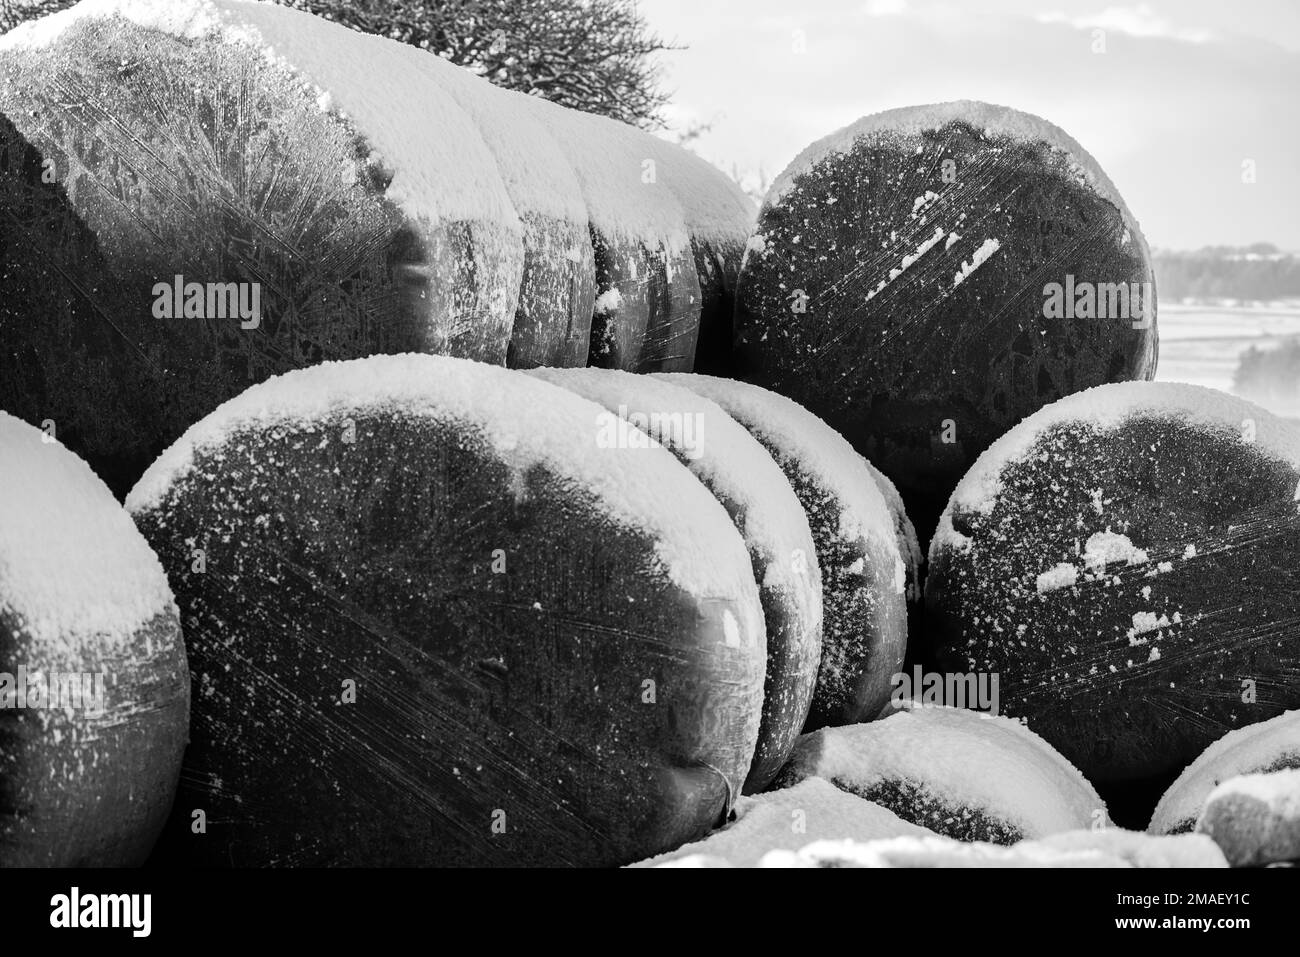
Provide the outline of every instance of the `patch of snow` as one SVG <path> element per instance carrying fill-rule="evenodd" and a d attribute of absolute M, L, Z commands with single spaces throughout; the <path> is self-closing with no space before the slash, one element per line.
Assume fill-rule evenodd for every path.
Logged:
<path fill-rule="evenodd" d="M 637 863 L 632 867 L 658 867 L 693 857 L 702 857 L 725 861 L 732 866 L 753 867 L 769 852 L 779 850 L 794 851 L 822 838 L 868 841 L 898 836 L 924 837 L 932 832 L 902 820 L 887 809 L 849 794 L 818 778 L 811 778 L 793 787 L 738 799 L 736 806 L 736 820 L 700 841 L 688 844 L 674 851 Z"/>
<path fill-rule="evenodd" d="M 1211 837 L 1222 849 L 1227 859 L 1235 866 L 1250 866 L 1300 860 L 1300 769 L 1288 769 L 1262 774 L 1250 774 L 1232 778 L 1220 784 L 1210 793 L 1196 826 L 1198 831 Z"/>
<path fill-rule="evenodd" d="M 1220 783 L 1238 776 L 1262 772 L 1280 764 L 1300 768 L 1300 710 L 1292 710 L 1265 721 L 1249 725 L 1230 732 L 1212 744 L 1186 768 L 1158 803 L 1148 828 L 1149 833 L 1167 833 L 1198 819 L 1211 793 Z"/>
<path fill-rule="evenodd" d="M 253 386 L 194 425 L 151 466 L 127 498 L 127 508 L 134 515 L 161 507 L 173 486 L 194 471 L 198 451 L 220 449 L 240 430 L 266 431 L 282 425 L 308 427 L 359 411 L 397 413 L 445 422 L 483 436 L 522 475 L 539 466 L 584 488 L 616 518 L 656 540 L 656 553 L 673 582 L 696 597 L 739 596 L 736 606 L 746 617 L 738 626 L 746 637 L 764 633 L 757 589 L 743 542 L 723 507 L 670 453 L 621 455 L 600 446 L 595 425 L 606 414 L 600 406 L 558 387 L 522 373 L 464 359 L 409 354 L 327 363 L 285 374 Z M 610 423 L 618 449 L 637 448 L 645 437 L 620 419 Z"/>
<path fill-rule="evenodd" d="M 865 301 L 869 301 L 900 276 L 943 238 L 944 230 L 937 226 L 935 232 L 917 246 L 914 252 L 903 256 L 899 267 L 890 269 L 887 278 L 882 280 L 871 290 L 866 294 Z"/>
<path fill-rule="evenodd" d="M 346 117 L 394 174 L 385 196 L 409 214 L 435 223 L 448 220 L 490 220 L 519 235 L 523 229 L 492 156 L 473 122 L 441 85 L 412 65 L 411 53 L 431 57 L 405 44 L 355 31 L 306 12 L 269 3 L 240 0 L 87 0 L 60 14 L 19 27 L 4 37 L 2 50 L 54 45 L 69 27 L 88 20 L 119 19 L 185 40 L 204 40 L 246 46 L 294 71 L 325 96 L 333 109 Z M 420 122 L 412 122 L 411 102 L 419 102 Z"/>
<path fill-rule="evenodd" d="M 846 506 L 842 516 L 841 534 L 847 538 L 862 537 L 882 544 L 892 561 L 900 558 L 894 518 L 867 463 L 842 436 L 817 416 L 792 400 L 753 384 L 690 373 L 655 374 L 664 380 L 690 389 L 718 404 L 768 446 L 788 449 L 822 479 Z"/>
<path fill-rule="evenodd" d="M 1166 615 L 1158 615 L 1148 611 L 1139 611 L 1132 616 L 1132 627 L 1127 633 L 1130 646 L 1134 646 L 1146 643 L 1148 639 L 1139 636 L 1171 626 L 1170 621 Z"/>
<path fill-rule="evenodd" d="M 895 532 L 907 582 L 907 597 L 909 601 L 920 601 L 921 569 L 924 557 L 915 528 L 907 513 L 901 496 L 893 482 L 866 459 L 862 460 L 875 481 L 893 518 Z"/>
<path fill-rule="evenodd" d="M 594 310 L 595 315 L 604 315 L 618 310 L 623 305 L 623 297 L 617 287 L 612 287 L 600 295 L 595 299 Z"/>
<path fill-rule="evenodd" d="M 906 781 L 923 787 L 950 806 L 975 808 L 1017 827 L 1028 839 L 1089 826 L 1105 803 L 1077 769 L 1033 732 L 1014 719 L 955 708 L 930 705 L 900 710 L 888 717 L 865 724 L 823 729 L 800 737 L 787 771 L 843 782 L 862 792 L 879 783 Z"/>
<path fill-rule="evenodd" d="M 714 402 L 693 391 L 652 376 L 596 368 L 532 369 L 528 374 L 581 395 L 649 433 L 661 445 L 675 453 L 733 515 L 752 556 L 763 566 L 762 583 L 774 585 L 798 609 L 799 619 L 820 633 L 822 616 L 820 573 L 814 561 L 809 568 L 797 568 L 790 556 L 816 554 L 807 518 L 782 470 L 756 439 Z"/>
<path fill-rule="evenodd" d="M 1074 867 L 1112 868 L 1129 866 L 1121 859 L 1096 849 L 1062 850 L 1048 848 L 1034 842 L 1021 842 L 1010 847 L 981 842 L 964 843 L 937 835 L 922 837 L 904 837 L 861 843 L 852 840 L 820 841 L 793 852 L 770 852 L 760 863 L 761 867 L 878 868 L 1051 868 Z"/>
<path fill-rule="evenodd" d="M 1079 572 L 1075 566 L 1065 563 L 1061 563 L 1038 575 L 1036 581 L 1036 589 L 1039 594 L 1046 594 L 1060 589 L 1074 586 L 1077 582 Z"/>
<path fill-rule="evenodd" d="M 1084 562 L 1093 573 L 1103 573 L 1106 566 L 1113 563 L 1122 562 L 1132 566 L 1146 563 L 1149 559 L 1148 552 L 1139 548 L 1125 535 L 1107 531 L 1093 534 L 1086 542 L 1083 556 Z"/>
<path fill-rule="evenodd" d="M 997 440 L 979 457 L 952 494 L 931 547 L 931 559 L 944 544 L 955 545 L 941 532 L 952 527 L 950 514 L 955 508 L 987 515 L 993 511 L 1002 488 L 1002 474 L 1009 465 L 1031 454 L 1039 438 L 1050 429 L 1068 425 L 1106 432 L 1136 418 L 1174 419 L 1184 427 L 1239 436 L 1240 422 L 1249 417 L 1256 422 L 1257 446 L 1262 453 L 1300 470 L 1300 428 L 1249 402 L 1216 390 L 1187 384 L 1166 382 L 1129 382 L 1101 385 L 1063 398 L 1032 414 Z M 1158 571 L 1172 571 L 1171 563 L 1161 562 Z"/>
<path fill-rule="evenodd" d="M 991 256 L 1000 249 L 1000 243 L 995 237 L 985 240 L 973 254 L 969 263 L 963 261 L 958 272 L 954 276 L 954 287 L 960 285 L 967 277 L 973 273 Z"/>
<path fill-rule="evenodd" d="M 671 144 L 615 120 L 565 108 L 539 97 L 525 97 L 540 125 L 550 130 L 576 175 L 592 226 L 617 242 L 642 244 L 651 251 L 661 250 L 670 255 L 679 255 L 689 249 L 688 214 L 677 192 L 665 182 L 664 155 Z M 654 181 L 647 181 L 650 168 L 654 170 Z M 747 225 L 739 243 L 749 235 Z"/>
<path fill-rule="evenodd" d="M 124 651 L 127 643 L 144 625 L 163 613 L 177 614 L 169 584 L 161 564 L 128 515 L 86 463 L 46 433 L 0 411 L 0 619 L 13 621 L 16 641 L 32 640 L 46 663 L 82 661 L 89 649 L 96 660 Z"/>
<path fill-rule="evenodd" d="M 1167 836 L 1154 836 L 1141 832 L 1111 827 L 1105 827 L 1051 835 L 1035 843 L 1039 846 L 1050 850 L 1065 851 L 1096 850 L 1140 868 L 1183 868 L 1200 867 L 1223 868 L 1228 866 L 1223 854 L 1214 842 L 1202 835 L 1190 834 Z"/>
<path fill-rule="evenodd" d="M 899 108 L 867 116 L 815 142 L 802 151 L 773 184 L 765 201 L 765 205 L 776 205 L 795 185 L 799 177 L 832 155 L 850 151 L 860 138 L 877 139 L 883 134 L 915 135 L 940 128 L 952 121 L 963 121 L 994 136 L 1005 136 L 1020 142 L 1043 142 L 1065 157 L 1075 177 L 1122 212 L 1127 227 L 1136 233 L 1145 248 L 1145 242 L 1137 222 L 1109 177 L 1091 155 L 1075 140 L 1057 126 L 1039 117 L 1010 108 L 976 101 L 966 100 Z"/>

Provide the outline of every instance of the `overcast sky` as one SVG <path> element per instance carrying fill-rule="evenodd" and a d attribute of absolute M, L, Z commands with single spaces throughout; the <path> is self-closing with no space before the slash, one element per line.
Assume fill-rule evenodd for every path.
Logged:
<path fill-rule="evenodd" d="M 1177 249 L 1267 241 L 1300 251 L 1300 4 L 1293 0 L 1157 0 L 1129 5 L 1083 0 L 949 0 L 640 0 L 641 11 L 656 31 L 690 48 L 662 56 L 666 85 L 676 93 L 669 118 L 679 128 L 696 120 L 714 124 L 693 148 L 720 166 L 775 176 L 806 144 L 869 113 L 903 105 L 969 98 L 1013 106 L 1051 119 L 1088 148 L 1113 178 L 1154 246 Z M 1257 182 L 1242 183 L 1242 162 L 1254 159 Z M 1105 53 L 1093 53 L 1098 29 L 1104 30 Z"/>

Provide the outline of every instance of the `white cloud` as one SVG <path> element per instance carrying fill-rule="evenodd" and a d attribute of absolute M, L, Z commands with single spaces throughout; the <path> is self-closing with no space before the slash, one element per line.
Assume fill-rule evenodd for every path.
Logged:
<path fill-rule="evenodd" d="M 1149 5 L 1142 3 L 1132 7 L 1110 6 L 1097 13 L 1072 17 L 1060 11 L 1035 14 L 1036 21 L 1046 24 L 1066 24 L 1077 29 L 1098 29 L 1109 30 L 1138 37 L 1152 37 L 1181 40 L 1196 43 L 1202 43 L 1214 38 L 1210 31 L 1204 29 L 1176 27 L 1167 19 L 1156 14 Z"/>
<path fill-rule="evenodd" d="M 691 144 L 701 156 L 729 171 L 779 173 L 805 146 L 866 114 L 910 104 L 970 99 L 1006 104 L 1043 117 L 1065 129 L 1096 157 L 1137 215 L 1150 243 L 1174 249 L 1265 240 L 1300 251 L 1300 127 L 1285 120 L 1294 115 L 1294 91 L 1300 84 L 1300 6 L 1293 0 L 1261 0 L 1236 12 L 1214 0 L 1055 0 L 983 0 L 978 7 L 947 0 L 910 0 L 902 14 L 869 16 L 868 0 L 747 0 L 748 17 L 699 0 L 643 0 L 656 28 L 689 47 L 666 56 L 666 86 L 675 91 L 673 125 L 681 130 L 698 120 L 715 121 L 712 129 Z M 1094 54 L 1088 29 L 1113 30 L 1105 56 Z M 1248 186 L 1240 179 L 1244 157 L 1258 161 L 1259 181 Z M 807 52 L 796 52 L 789 37 L 795 27 L 806 34 Z"/>
<path fill-rule="evenodd" d="M 868 0 L 863 9 L 864 13 L 870 17 L 882 17 L 902 15 L 908 12 L 908 5 L 906 0 Z"/>

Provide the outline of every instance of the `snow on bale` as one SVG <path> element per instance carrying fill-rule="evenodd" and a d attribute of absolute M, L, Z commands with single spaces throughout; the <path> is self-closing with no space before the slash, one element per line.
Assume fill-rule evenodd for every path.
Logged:
<path fill-rule="evenodd" d="M 909 603 L 921 601 L 921 571 L 924 559 L 916 530 L 907 513 L 901 496 L 894 484 L 868 461 L 862 460 L 875 481 L 892 518 L 900 555 L 904 563 L 906 576 L 905 593 Z"/>
<path fill-rule="evenodd" d="M 1133 867 L 1152 868 L 1227 867 L 1228 863 L 1218 845 L 1205 835 L 1189 834 L 1155 836 L 1141 832 L 1112 827 L 1103 827 L 1055 834 L 1034 842 L 1037 846 L 1051 850 L 1069 852 L 1094 850 L 1117 857 Z"/>
<path fill-rule="evenodd" d="M 656 162 L 658 179 L 676 195 L 684 213 L 701 292 L 701 311 L 693 371 L 711 374 L 724 374 L 730 369 L 733 346 L 733 317 L 739 269 L 754 223 L 757 210 L 752 200 L 733 180 L 690 152 L 655 137 L 647 137 L 648 150 Z"/>
<path fill-rule="evenodd" d="M 700 322 L 701 290 L 684 209 L 678 193 L 660 178 L 658 168 L 659 147 L 650 135 L 613 120 L 568 109 L 535 97 L 528 100 L 540 123 L 550 129 L 573 167 L 587 208 L 595 261 L 597 288 L 588 365 L 640 372 L 692 370 Z M 714 170 L 715 184 L 725 178 Z"/>
<path fill-rule="evenodd" d="M 1002 712 L 1020 717 L 1098 785 L 1126 785 L 1167 780 L 1223 733 L 1300 706 L 1300 688 L 1293 679 L 1300 660 L 1300 504 L 1300 430 L 1254 405 L 1217 391 L 1175 383 L 1124 383 L 1099 387 L 1056 402 L 1023 422 L 986 451 L 958 486 L 931 545 L 926 592 L 928 632 L 937 669 L 999 675 Z"/>
<path fill-rule="evenodd" d="M 1224 857 L 1212 841 L 1198 835 L 1157 838 L 1113 828 L 1070 832 L 1035 841 L 1021 841 L 1009 847 L 985 842 L 964 843 L 940 836 L 900 837 L 863 843 L 851 839 L 818 841 L 801 848 L 798 852 L 772 851 L 759 861 L 759 867 L 885 868 L 1034 868 L 1038 867 L 1169 868 L 1227 867 Z"/>
<path fill-rule="evenodd" d="M 792 849 L 787 819 L 780 819 L 785 834 L 775 827 L 755 838 L 756 827 L 744 835 L 761 853 L 756 862 L 753 848 L 742 845 L 739 851 L 722 837 L 733 832 L 740 837 L 740 823 L 684 850 L 691 853 L 667 855 L 637 866 L 670 867 L 855 868 L 1038 868 L 1042 867 L 1133 868 L 1224 868 L 1229 866 L 1218 846 L 1205 835 L 1153 836 L 1114 828 L 1069 832 L 1034 841 L 1021 841 L 1009 847 L 985 842 L 962 842 L 925 832 L 869 839 L 842 836 L 855 830 L 845 813 L 844 826 L 822 838 Z M 814 778 L 792 789 L 763 796 L 777 799 L 819 782 L 821 789 L 836 790 Z M 798 803 L 788 799 L 783 804 Z"/>
<path fill-rule="evenodd" d="M 766 198 L 741 269 L 736 315 L 737 373 L 791 397 L 827 420 L 897 484 L 919 529 L 928 537 L 948 495 L 977 455 L 1017 421 L 1057 398 L 1094 385 L 1154 375 L 1157 342 L 1153 277 L 1148 249 L 1137 222 L 1105 173 L 1078 143 L 1047 121 L 1004 107 L 966 101 L 898 109 L 871 115 L 809 146 L 776 181 Z"/>
<path fill-rule="evenodd" d="M 1300 769 L 1290 769 L 1263 774 L 1244 775 L 1220 784 L 1208 797 L 1206 806 L 1197 824 L 1197 830 L 1213 839 L 1221 848 L 1233 866 L 1253 866 L 1273 863 L 1300 862 Z"/>
<path fill-rule="evenodd" d="M 1014 720 L 984 713 L 940 706 L 905 706 L 894 715 L 870 723 L 819 730 L 801 738 L 775 786 L 787 787 L 818 776 L 853 794 L 883 806 L 903 818 L 945 836 L 964 841 L 986 841 L 1007 845 L 1056 833 L 1109 824 L 1104 803 L 1083 775 L 1043 740 Z"/>
<path fill-rule="evenodd" d="M 699 375 L 664 375 L 665 381 L 686 387 L 716 403 L 755 436 L 782 468 L 805 512 L 812 532 L 823 585 L 823 653 L 806 731 L 828 725 L 849 724 L 874 718 L 890 699 L 891 678 L 902 666 L 907 643 L 906 566 L 900 554 L 894 519 L 869 467 L 841 436 L 797 403 L 747 383 Z"/>
<path fill-rule="evenodd" d="M 701 841 L 688 844 L 669 853 L 636 863 L 635 867 L 710 866 L 754 867 L 768 854 L 782 851 L 793 852 L 815 841 L 844 839 L 865 842 L 896 837 L 923 838 L 932 834 L 926 829 L 905 821 L 886 808 L 852 795 L 819 778 L 811 778 L 792 787 L 743 798 L 736 803 L 736 820 Z"/>
<path fill-rule="evenodd" d="M 764 613 L 768 656 L 762 720 L 753 762 L 743 790 L 747 794 L 763 790 L 786 761 L 808 715 L 821 656 L 822 586 L 813 540 L 803 509 L 781 470 L 761 445 L 715 403 L 687 389 L 653 377 L 603 369 L 535 370 L 534 375 L 590 399 L 608 411 L 602 423 L 591 423 L 599 431 L 607 428 L 616 414 L 646 435 L 645 446 L 654 441 L 671 450 L 713 494 L 731 516 L 748 549 Z"/>
<path fill-rule="evenodd" d="M 939 836 L 920 838 L 907 837 L 863 843 L 848 840 L 815 842 L 795 853 L 775 852 L 766 856 L 759 865 L 766 868 L 902 868 L 1120 868 L 1128 866 L 1122 859 L 1096 850 L 1064 851 L 1044 848 L 1031 842 L 1023 842 L 1010 847 L 984 842 L 962 842 Z"/>
<path fill-rule="evenodd" d="M 87 465 L 46 434 L 0 411 L 0 866 L 106 867 L 143 865 L 168 816 L 180 771 L 189 718 L 189 678 L 177 610 L 162 566 L 121 507 Z"/>
<path fill-rule="evenodd" d="M 595 264 L 586 204 L 572 165 L 533 107 L 534 97 L 496 87 L 468 71 L 408 44 L 393 44 L 385 53 L 407 59 L 456 101 L 473 122 L 493 156 L 507 192 L 522 222 L 524 250 L 523 273 L 506 363 L 513 368 L 585 366 L 587 362 L 596 292 Z"/>
<path fill-rule="evenodd" d="M 253 382 L 320 360 L 412 351 L 440 352 L 504 363 L 520 294 L 524 231 L 493 157 L 472 120 L 430 74 L 394 52 L 400 46 L 279 5 L 223 0 L 88 0 L 68 11 L 23 25 L 1 39 L 0 136 L 4 246 L 17 260 L 0 272 L 0 405 L 33 423 L 54 418 L 63 438 L 121 493 L 190 424 Z"/>
<path fill-rule="evenodd" d="M 697 839 L 725 818 L 748 773 L 758 734 L 766 658 L 762 611 L 744 543 L 723 507 L 668 451 L 637 447 L 637 432 L 621 420 L 606 425 L 613 447 L 599 443 L 600 406 L 522 373 L 447 357 L 401 356 L 322 364 L 256 385 L 194 426 L 153 465 L 128 498 L 128 507 L 171 575 L 186 626 L 197 699 L 186 773 L 169 836 L 179 857 L 211 864 L 623 865 Z M 202 810 L 207 834 L 192 834 L 192 819 Z"/>
<path fill-rule="evenodd" d="M 1222 783 L 1234 778 L 1289 769 L 1300 769 L 1300 710 L 1293 710 L 1264 721 L 1231 731 L 1212 744 L 1191 763 L 1162 797 L 1155 810 L 1148 829 L 1152 834 L 1174 834 L 1192 831 L 1203 814 L 1211 793 Z"/>

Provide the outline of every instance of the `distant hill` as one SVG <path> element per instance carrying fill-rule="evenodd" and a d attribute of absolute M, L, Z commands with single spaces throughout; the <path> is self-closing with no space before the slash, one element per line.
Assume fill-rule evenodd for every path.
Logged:
<path fill-rule="evenodd" d="M 1227 299 L 1264 301 L 1284 299 L 1300 299 L 1300 256 L 1280 250 L 1270 243 L 1258 243 L 1245 247 L 1213 246 L 1194 251 L 1157 250 L 1153 253 L 1158 295 L 1165 302 L 1189 299 L 1214 301 Z"/>

